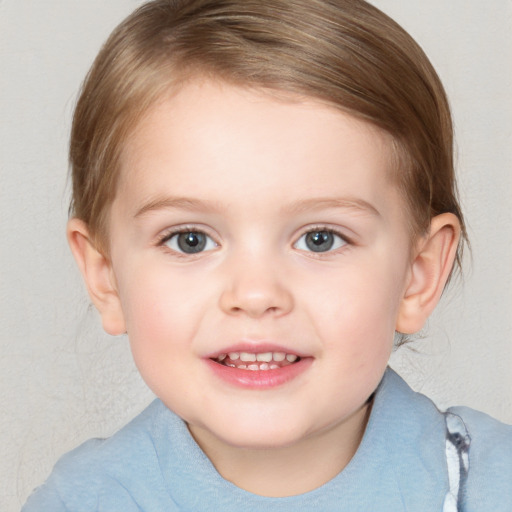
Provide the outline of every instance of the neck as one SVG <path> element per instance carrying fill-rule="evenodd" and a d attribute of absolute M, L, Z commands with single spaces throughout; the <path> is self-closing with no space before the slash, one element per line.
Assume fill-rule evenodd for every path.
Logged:
<path fill-rule="evenodd" d="M 200 428 L 188 426 L 196 441 L 209 458 L 222 477 L 245 490 L 262 496 L 273 497 L 282 497 L 302 494 L 318 488 L 333 478 L 346 467 L 356 452 L 363 436 L 370 412 L 371 404 L 367 403 L 343 422 L 284 447 L 260 448 L 243 448 L 230 445 L 219 439 L 210 432 Z"/>

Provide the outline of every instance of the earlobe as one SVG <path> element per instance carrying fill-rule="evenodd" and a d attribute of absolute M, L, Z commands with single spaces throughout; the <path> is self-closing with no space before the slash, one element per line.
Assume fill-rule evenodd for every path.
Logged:
<path fill-rule="evenodd" d="M 68 221 L 67 230 L 67 236 L 70 247 L 84 280 L 91 299 L 101 316 L 104 330 L 111 335 L 118 335 L 126 332 L 126 328 L 120 300 L 110 262 L 104 254 L 97 249 L 91 238 L 87 224 L 79 219 L 74 218 Z"/>
<path fill-rule="evenodd" d="M 411 267 L 409 279 L 400 306 L 397 319 L 396 330 L 401 333 L 410 334 L 417 332 L 422 329 L 426 321 L 439 301 L 453 266 L 460 236 L 460 224 L 458 218 L 450 213 L 444 213 L 432 219 L 429 233 L 418 241 Z"/>

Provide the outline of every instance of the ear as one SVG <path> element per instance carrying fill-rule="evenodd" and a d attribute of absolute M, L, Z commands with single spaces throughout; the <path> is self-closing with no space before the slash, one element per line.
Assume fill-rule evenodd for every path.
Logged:
<path fill-rule="evenodd" d="M 401 333 L 410 334 L 417 332 L 422 329 L 426 321 L 439 301 L 453 266 L 460 236 L 460 224 L 458 218 L 450 213 L 445 213 L 432 218 L 429 233 L 418 241 L 415 250 L 408 281 L 404 295 L 400 305 L 397 319 L 396 330 Z"/>
<path fill-rule="evenodd" d="M 101 316 L 104 330 L 109 334 L 114 335 L 125 334 L 126 328 L 123 313 L 115 279 L 109 259 L 98 250 L 91 238 L 87 224 L 79 219 L 74 218 L 68 221 L 67 230 L 67 237 L 72 252 L 84 279 L 88 291 L 91 299 Z"/>

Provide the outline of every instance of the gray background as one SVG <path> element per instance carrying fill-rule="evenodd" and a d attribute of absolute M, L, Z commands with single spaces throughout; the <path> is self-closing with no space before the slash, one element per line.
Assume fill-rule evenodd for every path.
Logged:
<path fill-rule="evenodd" d="M 71 113 L 80 83 L 102 42 L 115 25 L 140 2 L 133 0 L 0 0 L 0 437 L 0 511 L 16 512 L 32 488 L 42 482 L 59 456 L 90 436 L 108 436 L 144 407 L 152 398 L 134 369 L 125 338 L 109 338 L 102 333 L 95 312 L 90 307 L 63 235 L 67 216 L 67 144 Z M 393 16 L 420 42 L 440 73 L 451 99 L 456 127 L 461 195 L 473 246 L 473 262 L 467 261 L 464 282 L 451 287 L 425 332 L 425 338 L 393 355 L 393 364 L 415 388 L 432 396 L 441 407 L 465 403 L 512 424 L 512 216 L 509 202 L 512 197 L 512 0 L 373 0 L 376 5 Z"/>

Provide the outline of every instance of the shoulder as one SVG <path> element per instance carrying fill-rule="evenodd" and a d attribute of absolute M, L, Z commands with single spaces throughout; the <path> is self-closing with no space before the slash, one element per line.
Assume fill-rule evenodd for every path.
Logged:
<path fill-rule="evenodd" d="M 468 510 L 479 510 L 490 509 L 490 503 L 494 506 L 493 510 L 512 510 L 512 426 L 504 424 L 481 412 L 465 407 L 454 407 L 449 409 L 450 413 L 455 414 L 461 418 L 465 425 L 470 438 L 469 465 L 467 492 Z"/>
<path fill-rule="evenodd" d="M 469 467 L 465 488 L 465 512 L 479 512 L 486 510 L 509 512 L 512 510 L 512 426 L 504 424 L 481 412 L 465 407 L 453 407 L 444 413 L 438 409 L 432 401 L 423 395 L 414 391 L 394 372 L 388 370 L 380 389 L 380 404 L 384 410 L 380 415 L 386 419 L 384 426 L 395 434 L 391 438 L 392 445 L 388 447 L 389 457 L 396 460 L 394 466 L 404 468 L 398 480 L 399 484 L 408 483 L 403 495 L 408 496 L 417 482 L 423 488 L 430 479 L 440 476 L 442 481 L 436 481 L 432 488 L 448 489 L 446 442 L 450 429 L 450 418 L 459 417 L 470 440 L 469 451 Z M 425 474 L 410 478 L 419 460 L 426 469 Z M 415 501 L 420 502 L 421 491 L 417 493 Z M 385 438 L 385 432 L 381 433 L 380 439 Z M 456 427 L 460 427 L 460 422 L 456 421 Z M 434 491 L 429 491 L 432 497 Z"/>
<path fill-rule="evenodd" d="M 105 510 L 139 511 L 138 502 L 147 498 L 149 481 L 152 490 L 162 487 L 158 456 L 155 452 L 154 439 L 158 434 L 162 417 L 172 415 L 159 400 L 155 400 L 152 404 L 133 420 L 111 437 L 106 439 L 91 439 L 59 459 L 47 481 L 34 492 L 23 509 L 23 512 L 33 512 L 46 510 L 59 511 L 87 512 Z M 153 503 L 159 498 L 154 497 Z"/>

